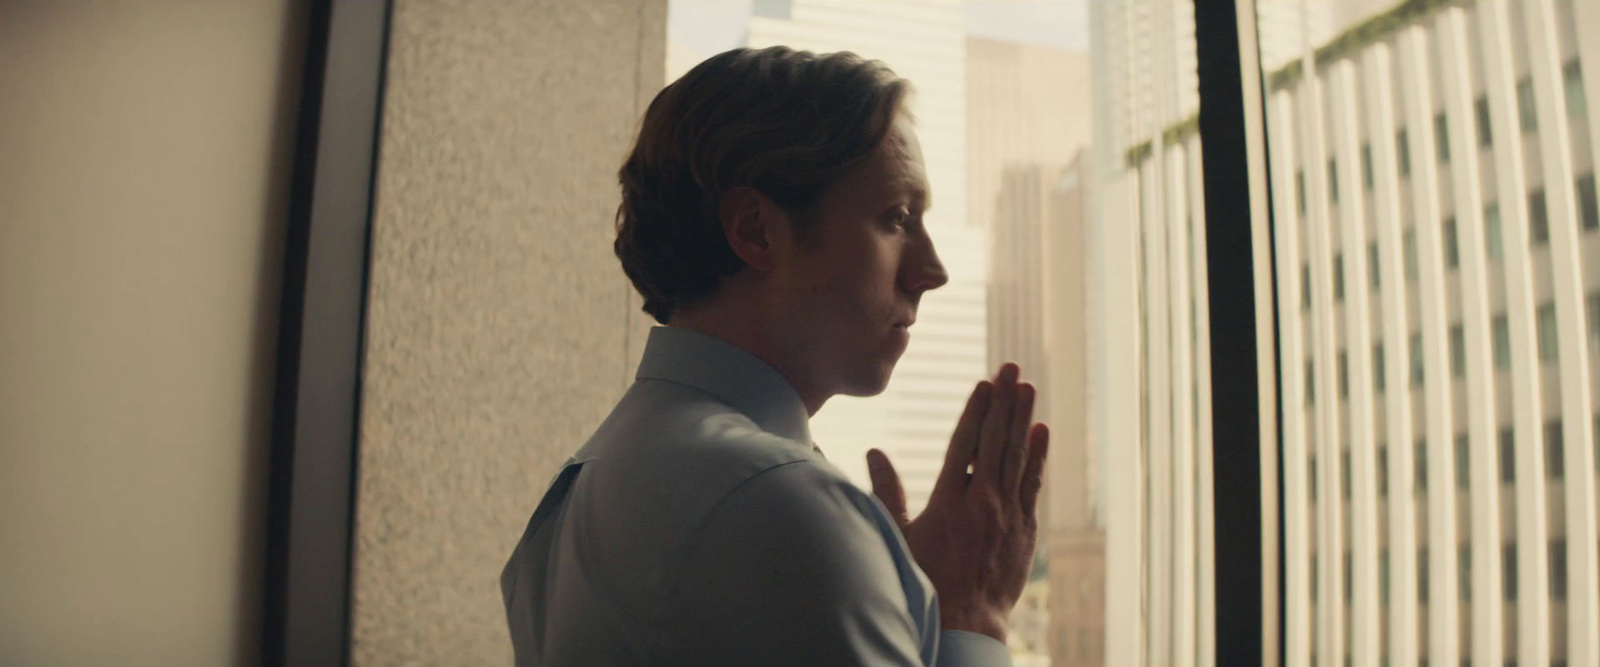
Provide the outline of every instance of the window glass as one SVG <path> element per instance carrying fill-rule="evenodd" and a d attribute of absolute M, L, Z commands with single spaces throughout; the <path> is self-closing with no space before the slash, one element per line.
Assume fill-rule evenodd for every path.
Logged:
<path fill-rule="evenodd" d="M 1517 92 L 1519 115 L 1521 128 L 1524 133 L 1531 133 L 1537 131 L 1537 112 L 1535 101 L 1533 84 L 1531 78 L 1525 77 L 1517 83 Z"/>
<path fill-rule="evenodd" d="M 1372 353 L 1372 371 L 1374 386 L 1374 390 L 1379 393 L 1383 393 L 1386 389 L 1386 379 L 1385 368 L 1386 364 L 1384 347 L 1382 343 L 1378 343 L 1373 346 Z"/>
<path fill-rule="evenodd" d="M 1535 245 L 1543 245 L 1549 243 L 1549 222 L 1546 201 L 1545 192 L 1541 187 L 1529 193 L 1527 201 L 1528 205 L 1529 225 L 1531 242 Z"/>
<path fill-rule="evenodd" d="M 1403 235 L 1403 257 L 1405 276 L 1408 282 L 1412 282 L 1417 279 L 1419 270 L 1419 261 L 1417 251 L 1417 244 L 1414 230 L 1408 228 Z"/>
<path fill-rule="evenodd" d="M 1410 157 L 1410 147 L 1408 141 L 1407 131 L 1403 127 L 1396 132 L 1396 155 L 1398 171 L 1401 177 L 1405 177 L 1409 176 L 1411 172 Z"/>
<path fill-rule="evenodd" d="M 1478 143 L 1480 147 L 1489 147 L 1492 143 L 1492 133 L 1490 121 L 1489 103 L 1487 97 L 1480 96 L 1476 101 L 1475 106 L 1477 134 Z"/>
<path fill-rule="evenodd" d="M 1483 214 L 1485 229 L 1485 235 L 1486 253 L 1490 259 L 1500 259 L 1504 255 L 1500 214 L 1498 205 L 1492 203 L 1484 207 Z"/>
<path fill-rule="evenodd" d="M 1514 430 L 1509 427 L 1500 429 L 1498 442 L 1499 456 L 1499 478 L 1502 484 L 1509 485 L 1515 483 L 1515 445 Z"/>
<path fill-rule="evenodd" d="M 1582 229 L 1587 231 L 1600 229 L 1600 201 L 1597 201 L 1596 178 L 1592 172 L 1578 177 L 1575 184 L 1580 223 Z"/>
<path fill-rule="evenodd" d="M 1538 342 L 1538 355 L 1541 360 L 1547 362 L 1553 362 L 1558 359 L 1559 353 L 1555 307 L 1552 302 L 1545 302 L 1539 306 L 1537 312 L 1536 331 Z"/>
<path fill-rule="evenodd" d="M 1452 377 L 1464 377 L 1466 364 L 1464 342 L 1464 328 L 1458 324 L 1452 326 L 1449 331 L 1449 355 Z"/>
<path fill-rule="evenodd" d="M 1448 123 L 1446 115 L 1441 112 L 1435 116 L 1434 122 L 1435 140 L 1437 159 L 1440 163 L 1448 163 L 1451 157 L 1448 139 Z"/>
<path fill-rule="evenodd" d="M 1567 62 L 1563 69 L 1563 80 L 1569 121 L 1575 125 L 1586 122 L 1587 106 L 1580 61 L 1575 59 Z"/>
<path fill-rule="evenodd" d="M 1492 330 L 1493 362 L 1496 369 L 1509 369 L 1511 356 L 1509 321 L 1506 315 L 1498 314 L 1492 318 Z"/>
<path fill-rule="evenodd" d="M 1470 480 L 1469 476 L 1470 466 L 1469 440 L 1466 434 L 1458 434 L 1454 441 L 1455 481 L 1457 489 L 1464 490 L 1469 488 Z"/>
<path fill-rule="evenodd" d="M 1549 480 L 1558 481 L 1564 478 L 1565 469 L 1564 462 L 1564 437 L 1561 420 L 1557 419 L 1546 423 L 1544 429 L 1546 474 Z"/>
<path fill-rule="evenodd" d="M 1442 251 L 1444 255 L 1444 262 L 1447 269 L 1453 269 L 1459 267 L 1459 247 L 1456 221 L 1454 217 L 1448 217 L 1442 224 Z"/>

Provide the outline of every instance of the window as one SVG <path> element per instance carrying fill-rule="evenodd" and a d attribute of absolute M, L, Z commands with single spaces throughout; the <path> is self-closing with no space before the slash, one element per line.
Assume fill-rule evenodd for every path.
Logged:
<path fill-rule="evenodd" d="M 1420 386 L 1424 380 L 1424 372 L 1422 344 L 1422 338 L 1420 332 L 1411 334 L 1409 343 L 1411 382 L 1412 386 Z"/>
<path fill-rule="evenodd" d="M 1445 219 L 1441 227 L 1442 241 L 1442 249 L 1445 265 L 1447 269 L 1457 268 L 1459 264 L 1459 251 L 1456 219 L 1452 216 Z"/>
<path fill-rule="evenodd" d="M 1386 445 L 1380 443 L 1376 450 L 1376 483 L 1380 497 L 1387 497 L 1389 485 L 1388 482 L 1389 472 L 1387 449 Z"/>
<path fill-rule="evenodd" d="M 1563 78 L 1569 123 L 1576 123 L 1583 122 L 1587 114 L 1587 107 L 1580 62 L 1576 58 L 1567 62 L 1563 68 Z"/>
<path fill-rule="evenodd" d="M 1515 484 L 1515 444 L 1514 429 L 1510 427 L 1500 429 L 1498 441 L 1499 467 L 1499 478 L 1502 484 L 1507 485 Z"/>
<path fill-rule="evenodd" d="M 1500 213 L 1497 203 L 1492 203 L 1484 207 L 1483 212 L 1485 231 L 1486 252 L 1490 259 L 1500 259 L 1504 255 Z"/>
<path fill-rule="evenodd" d="M 1414 484 L 1417 491 L 1426 491 L 1428 486 L 1427 479 L 1427 448 L 1425 439 L 1418 439 L 1414 445 Z"/>
<path fill-rule="evenodd" d="M 1429 550 L 1426 546 L 1419 549 L 1417 561 L 1418 575 L 1418 600 L 1421 602 L 1427 602 L 1431 596 L 1430 593 L 1431 584 L 1430 579 Z"/>
<path fill-rule="evenodd" d="M 1517 93 L 1521 130 L 1525 133 L 1531 133 L 1537 131 L 1537 113 L 1535 101 L 1533 84 L 1530 77 L 1524 77 L 1517 83 Z"/>
<path fill-rule="evenodd" d="M 1353 584 L 1351 552 L 1344 551 L 1342 561 L 1342 574 L 1341 578 L 1343 586 L 1343 597 L 1346 603 L 1352 601 Z"/>
<path fill-rule="evenodd" d="M 1438 113 L 1434 119 L 1434 128 L 1436 147 L 1436 156 L 1439 163 L 1448 163 L 1450 160 L 1450 152 L 1448 140 L 1448 124 L 1447 117 L 1442 113 Z"/>
<path fill-rule="evenodd" d="M 1517 600 L 1518 585 L 1517 578 L 1517 550 L 1515 544 L 1508 544 L 1503 548 L 1502 563 L 1502 578 L 1505 600 Z"/>
<path fill-rule="evenodd" d="M 1579 210 L 1579 218 L 1582 229 L 1589 231 L 1600 229 L 1600 201 L 1597 201 L 1596 179 L 1594 173 L 1588 173 L 1577 178 L 1575 184 L 1577 205 Z"/>
<path fill-rule="evenodd" d="M 1374 388 L 1375 392 L 1380 393 L 1385 392 L 1386 388 L 1384 347 L 1381 342 L 1373 346 L 1372 357 L 1372 368 Z"/>
<path fill-rule="evenodd" d="M 1388 549 L 1380 549 L 1378 556 L 1378 569 L 1380 592 L 1380 600 L 1381 604 L 1388 605 L 1390 598 L 1390 562 Z"/>
<path fill-rule="evenodd" d="M 1492 134 L 1489 105 L 1486 96 L 1479 96 L 1476 101 L 1475 105 L 1478 146 L 1483 147 L 1488 147 L 1492 145 Z"/>
<path fill-rule="evenodd" d="M 1344 265 L 1342 253 L 1335 253 L 1332 264 L 1333 272 L 1333 286 L 1334 300 L 1337 302 L 1343 300 L 1345 295 L 1344 282 Z"/>
<path fill-rule="evenodd" d="M 1528 194 L 1528 212 L 1531 243 L 1535 245 L 1542 245 L 1549 243 L 1549 223 L 1546 205 L 1546 197 L 1543 188 L 1537 188 Z"/>
<path fill-rule="evenodd" d="M 1307 359 L 1304 364 L 1305 368 L 1304 376 L 1305 380 L 1305 402 L 1308 407 L 1314 405 L 1315 395 L 1315 368 L 1311 359 Z"/>
<path fill-rule="evenodd" d="M 1303 263 L 1301 269 L 1301 284 L 1302 310 L 1310 310 L 1312 303 L 1312 277 L 1310 268 L 1308 264 Z"/>
<path fill-rule="evenodd" d="M 1591 291 L 1586 296 L 1585 304 L 1586 312 L 1587 338 L 1591 349 L 1600 349 L 1600 291 Z"/>
<path fill-rule="evenodd" d="M 1407 229 L 1403 236 L 1403 255 L 1405 276 L 1408 282 L 1413 282 L 1418 278 L 1419 266 L 1416 238 L 1414 229 Z"/>
<path fill-rule="evenodd" d="M 1458 595 L 1460 600 L 1465 601 L 1471 600 L 1472 587 L 1471 580 L 1472 561 L 1470 548 L 1465 544 L 1457 548 L 1458 560 Z"/>
<path fill-rule="evenodd" d="M 1567 556 L 1566 541 L 1563 537 L 1551 541 L 1549 549 L 1548 579 L 1551 599 L 1558 601 L 1567 600 Z"/>
<path fill-rule="evenodd" d="M 1330 202 L 1337 204 L 1339 200 L 1339 185 L 1337 167 L 1338 166 L 1337 159 L 1329 159 L 1327 167 L 1327 173 Z"/>
<path fill-rule="evenodd" d="M 1314 503 L 1317 499 L 1318 480 L 1317 467 L 1317 459 L 1314 453 L 1308 457 L 1308 489 L 1310 498 Z"/>
<path fill-rule="evenodd" d="M 1296 174 L 1295 191 L 1297 207 L 1300 214 L 1303 218 L 1307 212 L 1307 195 L 1305 174 L 1304 170 L 1297 170 Z"/>
<path fill-rule="evenodd" d="M 1318 558 L 1314 552 L 1310 557 L 1309 570 L 1310 598 L 1314 601 L 1318 599 L 1319 593 Z"/>
<path fill-rule="evenodd" d="M 1493 360 L 1495 368 L 1501 370 L 1509 369 L 1511 357 L 1509 335 L 1509 323 L 1506 314 L 1497 314 L 1492 319 L 1492 332 Z"/>
<path fill-rule="evenodd" d="M 1449 327 L 1449 351 L 1452 376 L 1457 378 L 1464 377 L 1466 362 L 1464 346 L 1464 330 L 1462 325 L 1458 324 Z"/>
<path fill-rule="evenodd" d="M 1546 422 L 1544 429 L 1546 473 L 1549 480 L 1556 481 L 1564 479 L 1564 436 L 1561 419 L 1555 419 Z"/>
<path fill-rule="evenodd" d="M 1378 245 L 1374 242 L 1368 243 L 1367 256 L 1367 260 L 1369 283 L 1370 289 L 1377 290 L 1381 285 L 1381 278 Z"/>
<path fill-rule="evenodd" d="M 1347 501 L 1351 498 L 1351 476 L 1350 453 L 1349 448 L 1342 448 L 1340 458 L 1340 474 L 1341 498 Z"/>
<path fill-rule="evenodd" d="M 1370 143 L 1363 143 L 1361 149 L 1362 168 L 1363 186 L 1366 191 L 1371 191 L 1374 187 L 1374 173 L 1372 152 Z"/>
<path fill-rule="evenodd" d="M 1546 302 L 1539 305 L 1536 313 L 1537 317 L 1537 324 L 1538 350 L 1541 361 L 1554 362 L 1558 359 L 1559 353 L 1555 307 L 1553 302 Z"/>
<path fill-rule="evenodd" d="M 1337 385 L 1339 398 L 1343 399 L 1347 399 L 1349 394 L 1349 384 L 1348 361 L 1347 353 L 1342 350 L 1337 353 Z"/>
<path fill-rule="evenodd" d="M 1400 176 L 1405 177 L 1409 176 L 1411 171 L 1409 146 L 1407 130 L 1403 127 L 1396 132 L 1396 146 L 1398 167 Z"/>
<path fill-rule="evenodd" d="M 1454 439 L 1455 481 L 1457 489 L 1466 490 L 1470 487 L 1470 455 L 1469 440 L 1467 434 L 1457 434 Z"/>

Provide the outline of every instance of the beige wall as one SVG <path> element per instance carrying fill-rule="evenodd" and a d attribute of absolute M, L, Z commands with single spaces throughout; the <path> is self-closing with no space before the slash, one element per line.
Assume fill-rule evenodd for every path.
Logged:
<path fill-rule="evenodd" d="M 666 3 L 659 0 L 459 1 L 399 0 L 393 16 L 374 228 L 360 445 L 352 653 L 356 666 L 510 664 L 511 650 L 498 589 L 498 574 L 557 466 L 587 437 L 627 387 L 647 324 L 611 250 L 617 189 L 615 177 L 644 106 L 663 83 Z"/>
<path fill-rule="evenodd" d="M 267 446 L 281 255 L 304 17 L 298 2 L 0 2 L 0 665 L 254 665 L 257 654 Z"/>

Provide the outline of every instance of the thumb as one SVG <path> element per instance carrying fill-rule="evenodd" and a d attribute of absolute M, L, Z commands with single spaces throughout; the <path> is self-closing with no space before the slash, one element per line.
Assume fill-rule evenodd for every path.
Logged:
<path fill-rule="evenodd" d="M 895 521 L 902 529 L 909 523 L 905 494 L 899 478 L 887 455 L 877 449 L 870 449 L 867 454 L 867 463 L 873 494 L 879 498 Z"/>

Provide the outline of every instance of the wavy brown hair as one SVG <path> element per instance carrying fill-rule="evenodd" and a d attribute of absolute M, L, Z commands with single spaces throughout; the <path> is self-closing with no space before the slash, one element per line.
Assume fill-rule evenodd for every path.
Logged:
<path fill-rule="evenodd" d="M 866 159 L 885 136 L 911 86 L 881 63 L 843 52 L 820 55 L 779 46 L 758 50 L 739 48 L 710 58 L 661 91 L 647 108 L 636 143 L 619 174 L 622 194 L 614 249 L 625 272 L 644 299 L 643 310 L 665 325 L 676 310 L 713 296 L 722 279 L 735 274 L 746 266 L 728 244 L 718 217 L 720 197 L 734 187 L 749 187 L 761 192 L 790 214 L 797 235 L 804 240 L 812 224 L 811 214 L 821 194 L 851 168 Z"/>

